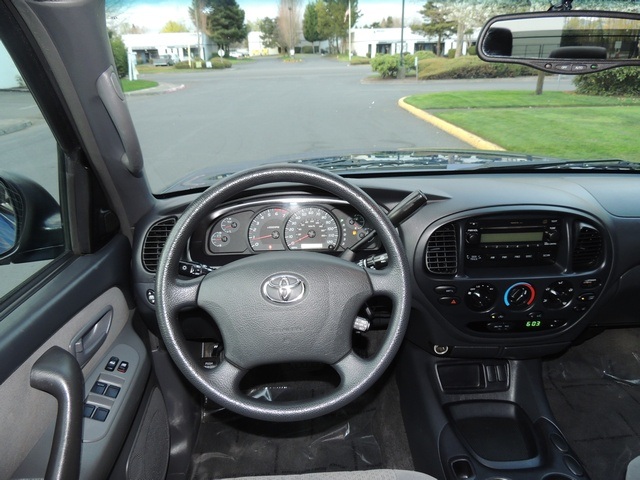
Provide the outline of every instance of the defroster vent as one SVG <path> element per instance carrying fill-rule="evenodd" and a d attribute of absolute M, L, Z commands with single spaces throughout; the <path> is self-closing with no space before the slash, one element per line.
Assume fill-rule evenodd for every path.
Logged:
<path fill-rule="evenodd" d="M 457 271 L 457 262 L 458 258 L 456 229 L 454 224 L 450 223 L 438 228 L 429 238 L 427 242 L 426 255 L 426 265 L 429 272 L 435 274 L 455 274 Z"/>
<path fill-rule="evenodd" d="M 585 224 L 579 224 L 577 231 L 577 237 L 572 257 L 573 267 L 574 271 L 585 271 L 597 267 L 601 260 L 603 249 L 603 240 L 599 231 L 593 227 Z"/>
<path fill-rule="evenodd" d="M 156 273 L 158 264 L 162 251 L 170 232 L 176 223 L 176 218 L 170 217 L 153 224 L 147 233 L 144 243 L 142 253 L 142 261 L 144 268 L 150 272 Z"/>

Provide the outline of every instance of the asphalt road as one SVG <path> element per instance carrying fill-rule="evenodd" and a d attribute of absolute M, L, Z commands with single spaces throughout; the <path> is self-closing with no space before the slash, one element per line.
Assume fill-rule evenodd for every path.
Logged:
<path fill-rule="evenodd" d="M 335 153 L 355 153 L 375 150 L 420 147 L 447 148 L 470 148 L 467 144 L 416 118 L 397 106 L 398 99 L 404 96 L 429 91 L 481 89 L 535 89 L 535 78 L 500 80 L 416 82 L 412 79 L 403 82 L 371 80 L 372 73 L 369 66 L 351 66 L 326 57 L 304 56 L 303 62 L 287 64 L 278 58 L 267 57 L 236 65 L 226 70 L 179 73 L 149 74 L 145 78 L 186 86 L 172 94 L 129 97 L 128 102 L 141 142 L 149 179 L 154 190 L 158 191 L 190 171 L 209 166 L 221 167 L 233 171 L 237 165 L 318 156 Z M 546 88 L 571 89 L 571 81 L 549 79 Z"/>
<path fill-rule="evenodd" d="M 375 81 L 369 66 L 351 66 L 326 57 L 304 55 L 302 63 L 285 63 L 280 58 L 266 57 L 240 63 L 227 70 L 148 74 L 145 78 L 185 86 L 176 92 L 159 95 L 137 95 L 128 97 L 128 102 L 142 146 L 147 174 L 154 191 L 159 191 L 191 171 L 210 166 L 231 170 L 250 163 L 311 157 L 335 153 L 354 153 L 385 149 L 421 147 L 446 148 L 469 148 L 465 143 L 418 119 L 396 106 L 399 98 L 421 92 L 500 89 L 534 89 L 536 78 L 415 82 L 412 78 L 402 81 Z M 43 185 L 58 198 L 55 142 L 28 92 L 0 92 L 0 122 L 13 119 L 28 120 L 32 125 L 23 130 L 0 136 L 0 169 L 25 174 Z M 545 90 L 570 90 L 572 86 L 570 77 L 552 78 L 546 80 Z"/>

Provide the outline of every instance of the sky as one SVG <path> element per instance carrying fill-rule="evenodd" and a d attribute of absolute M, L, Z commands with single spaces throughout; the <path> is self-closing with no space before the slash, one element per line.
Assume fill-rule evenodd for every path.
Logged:
<path fill-rule="evenodd" d="M 189 0 L 112 0 L 119 4 L 117 17 L 110 20 L 116 24 L 127 23 L 146 28 L 149 33 L 157 32 L 170 20 L 181 22 L 192 28 L 191 22 L 188 15 L 188 7 L 193 3 Z M 358 22 L 358 26 L 380 21 L 389 16 L 400 18 L 402 7 L 402 0 L 359 0 L 359 9 L 361 13 L 361 17 Z M 236 0 L 241 8 L 245 11 L 245 20 L 254 21 L 266 17 L 277 17 L 278 0 Z M 407 25 L 420 19 L 418 12 L 427 0 L 405 0 L 405 21 Z M 303 10 L 306 5 L 306 1 L 302 0 Z"/>

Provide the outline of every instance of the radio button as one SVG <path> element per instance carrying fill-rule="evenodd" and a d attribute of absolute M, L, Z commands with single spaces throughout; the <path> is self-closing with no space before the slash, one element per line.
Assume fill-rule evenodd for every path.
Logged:
<path fill-rule="evenodd" d="M 599 287 L 601 283 L 599 279 L 595 278 L 589 278 L 591 279 L 586 279 L 582 281 L 581 286 L 583 288 L 588 289 L 595 288 Z"/>
<path fill-rule="evenodd" d="M 466 243 L 470 245 L 478 245 L 480 242 L 480 236 L 479 232 L 475 231 L 467 231 L 465 238 L 466 238 Z"/>

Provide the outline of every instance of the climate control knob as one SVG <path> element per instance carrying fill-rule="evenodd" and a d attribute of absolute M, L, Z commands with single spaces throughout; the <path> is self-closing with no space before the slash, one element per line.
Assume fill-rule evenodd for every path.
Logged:
<path fill-rule="evenodd" d="M 549 308 L 562 308 L 570 303 L 574 294 L 574 289 L 568 281 L 560 280 L 562 281 L 557 281 L 545 288 L 543 296 L 543 304 Z"/>
<path fill-rule="evenodd" d="M 511 285 L 506 291 L 504 295 L 504 302 L 507 307 L 518 310 L 524 310 L 533 304 L 536 295 L 534 287 L 530 283 L 521 282 Z"/>
<path fill-rule="evenodd" d="M 468 290 L 465 296 L 465 303 L 470 310 L 479 311 L 485 311 L 492 307 L 496 300 L 496 288 L 490 284 L 477 284 Z"/>

